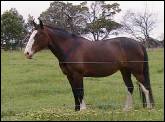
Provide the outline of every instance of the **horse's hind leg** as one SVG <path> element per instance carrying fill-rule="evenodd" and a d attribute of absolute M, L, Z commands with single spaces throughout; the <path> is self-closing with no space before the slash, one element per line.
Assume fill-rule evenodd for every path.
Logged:
<path fill-rule="evenodd" d="M 134 87 L 131 79 L 131 72 L 130 71 L 126 69 L 121 69 L 123 70 L 120 70 L 124 81 L 128 91 L 128 94 L 126 99 L 125 106 L 123 110 L 126 111 L 131 109 L 133 104 L 133 100 L 132 96 Z"/>
<path fill-rule="evenodd" d="M 151 108 L 152 107 L 150 99 L 149 92 L 147 84 L 145 84 L 145 79 L 143 73 L 133 73 L 133 74 L 139 82 L 139 85 L 141 89 L 140 90 L 142 91 L 143 103 L 143 107 L 146 107 L 147 105 L 147 108 Z"/>

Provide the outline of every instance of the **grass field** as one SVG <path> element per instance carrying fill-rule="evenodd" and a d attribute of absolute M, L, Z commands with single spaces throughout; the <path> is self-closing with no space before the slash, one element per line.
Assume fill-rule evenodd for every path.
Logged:
<path fill-rule="evenodd" d="M 85 96 L 85 101 L 87 105 L 87 110 L 79 112 L 74 112 L 74 101 L 73 97 L 69 83 L 66 78 L 63 74 L 58 65 L 57 59 L 54 56 L 50 51 L 46 50 L 40 52 L 35 55 L 33 60 L 26 60 L 22 52 L 15 51 L 11 52 L 7 52 L 1 51 L 1 116 L 1 120 L 164 120 L 164 59 L 163 55 L 164 49 L 155 49 L 151 50 L 148 50 L 149 59 L 150 75 L 152 89 L 156 104 L 156 108 L 149 110 L 142 108 L 142 104 L 140 98 L 138 88 L 134 77 L 133 80 L 135 88 L 133 96 L 134 102 L 134 109 L 128 112 L 123 112 L 122 108 L 124 104 L 127 92 L 124 83 L 120 74 L 120 71 L 108 77 L 100 78 L 84 78 Z"/>

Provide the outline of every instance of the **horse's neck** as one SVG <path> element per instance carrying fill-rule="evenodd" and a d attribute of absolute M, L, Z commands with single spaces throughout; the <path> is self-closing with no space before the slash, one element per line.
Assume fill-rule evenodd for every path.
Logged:
<path fill-rule="evenodd" d="M 62 49 L 57 45 L 51 42 L 52 43 L 49 43 L 48 47 L 51 51 L 58 59 L 60 61 L 64 61 L 66 57 Z"/>
<path fill-rule="evenodd" d="M 68 38 L 63 37 L 63 38 L 60 37 L 61 35 L 60 36 L 56 35 L 52 36 L 51 37 L 51 41 L 48 46 L 48 47 L 52 52 L 58 59 L 60 61 L 65 61 L 68 57 L 69 54 L 73 51 L 79 46 L 80 42 L 79 40 L 76 40 L 73 38 L 72 37 Z"/>

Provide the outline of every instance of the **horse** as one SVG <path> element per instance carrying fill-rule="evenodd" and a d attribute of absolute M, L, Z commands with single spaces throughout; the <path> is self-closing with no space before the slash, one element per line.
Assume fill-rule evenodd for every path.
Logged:
<path fill-rule="evenodd" d="M 75 111 L 79 111 L 85 109 L 86 109 L 86 105 L 84 101 L 84 96 L 83 77 L 104 77 L 109 76 L 115 73 L 120 70 L 122 77 L 128 92 L 123 110 L 127 111 L 133 108 L 133 101 L 132 97 L 134 88 L 131 78 L 131 73 L 137 79 L 140 92 L 142 97 L 143 107 L 152 108 L 154 107 L 154 101 L 150 82 L 148 61 L 148 57 L 147 52 L 144 46 L 135 40 L 127 37 L 118 37 L 101 41 L 91 41 L 86 39 L 82 37 L 66 31 L 62 29 L 43 24 L 39 18 L 39 24 L 36 24 L 33 19 L 33 23 L 34 29 L 26 46 L 24 53 L 27 59 L 32 59 L 33 55 L 43 49 L 46 48 L 50 49 L 53 54 L 57 57 L 62 72 L 66 75 L 69 82 L 71 86 L 75 102 Z"/>

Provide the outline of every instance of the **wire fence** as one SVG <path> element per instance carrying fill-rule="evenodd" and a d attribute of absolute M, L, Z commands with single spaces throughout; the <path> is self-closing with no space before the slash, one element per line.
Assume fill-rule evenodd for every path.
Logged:
<path fill-rule="evenodd" d="M 123 109 L 125 102 L 127 94 L 127 90 L 121 76 L 121 81 L 119 82 L 123 82 L 122 87 L 120 85 L 119 89 L 118 86 L 113 84 L 111 87 L 111 82 L 116 82 L 114 81 L 109 82 L 109 87 L 108 85 L 104 85 L 105 87 L 100 92 L 104 93 L 103 94 L 103 98 L 100 99 L 97 95 L 98 93 L 93 92 L 91 93 L 89 88 L 93 87 L 92 86 L 88 87 L 88 91 L 85 87 L 85 94 L 84 99 L 86 103 L 87 109 L 88 110 L 99 110 L 104 113 L 102 115 L 104 119 L 104 115 L 105 113 L 105 117 L 107 117 L 107 112 L 112 112 L 109 114 L 110 116 L 109 120 L 118 120 L 114 117 L 118 117 L 120 116 L 116 116 L 120 113 L 124 113 L 124 115 L 125 119 L 128 115 L 129 117 L 128 113 L 125 113 L 121 111 Z M 57 63 L 62 63 L 75 64 L 80 63 L 95 64 L 99 64 L 116 63 L 114 62 L 65 62 L 51 61 L 54 60 L 54 56 L 49 62 L 38 63 L 34 61 L 37 61 L 35 58 L 33 63 L 23 63 L 15 62 L 12 60 L 16 58 L 12 56 L 14 55 L 10 55 L 9 58 L 10 60 L 5 62 L 10 65 L 34 65 L 36 64 L 45 65 L 53 65 Z M 130 116 L 136 116 L 136 111 L 141 110 L 138 108 L 142 108 L 143 104 L 141 101 L 141 99 L 139 93 L 139 86 L 135 83 L 134 82 L 134 86 L 133 101 L 134 101 L 133 106 L 134 111 L 132 111 L 132 115 Z M 155 106 L 158 107 L 157 111 L 159 112 L 158 113 L 162 114 L 163 110 L 163 108 L 161 109 L 159 108 L 164 106 L 164 102 L 162 99 L 163 96 L 164 98 L 164 94 L 163 92 L 160 96 L 156 96 L 155 102 Z M 13 94 L 11 90 L 10 92 L 10 88 L 8 88 L 8 94 L 10 98 L 10 105 L 11 111 L 14 111 L 15 102 L 12 95 Z M 132 63 L 151 62 L 155 62 L 159 63 L 160 61 L 161 60 L 165 60 L 160 58 L 160 59 L 154 59 L 147 61 L 119 61 L 125 63 Z M 157 84 L 151 85 L 153 91 L 159 90 L 164 91 L 164 86 L 162 86 L 162 84 Z M 67 109 L 74 109 L 74 104 L 63 104 L 61 107 L 61 103 L 59 106 L 54 106 L 54 108 L 59 108 L 63 107 Z M 153 109 L 149 109 L 148 112 L 149 118 L 152 118 L 153 114 L 151 114 Z M 69 88 L 67 84 L 64 89 L 66 88 L 67 90 L 67 92 L 72 92 L 70 88 Z M 94 80 L 90 80 L 91 84 L 95 81 L 95 84 L 98 83 L 97 78 Z M 112 93 L 114 95 L 112 96 L 108 96 L 109 94 L 106 95 L 106 91 L 107 93 L 108 91 Z M 142 112 L 137 114 L 142 116 L 145 113 Z M 89 98 L 94 99 L 91 103 L 89 100 L 91 99 Z M 55 75 L 57 76 L 61 76 L 62 75 Z M 12 71 L 12 66 L 10 67 Z M 84 84 L 88 82 L 87 80 Z M 106 102 L 104 103 L 103 101 L 105 100 Z M 164 73 L 164 68 L 162 68 L 163 70 Z M 60 74 L 61 71 L 59 71 L 59 74 Z M 38 70 L 38 74 L 40 73 Z M 99 85 L 101 85 L 100 82 Z M 9 86 L 12 87 L 12 85 Z M 128 87 L 131 88 L 133 87 Z"/>

